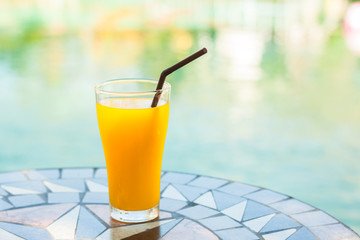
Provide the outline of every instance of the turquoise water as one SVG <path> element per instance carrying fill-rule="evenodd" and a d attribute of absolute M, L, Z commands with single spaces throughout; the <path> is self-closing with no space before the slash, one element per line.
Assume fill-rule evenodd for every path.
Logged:
<path fill-rule="evenodd" d="M 56 25 L 42 25 L 35 21 L 21 33 L 11 33 L 0 37 L 0 101 L 1 105 L 0 132 L 0 171 L 57 167 L 105 166 L 97 125 L 95 109 L 94 85 L 103 80 L 122 77 L 140 77 L 157 78 L 162 70 L 203 47 L 208 47 L 208 54 L 168 77 L 172 87 L 171 111 L 163 164 L 163 169 L 205 174 L 250 183 L 282 192 L 312 204 L 331 214 L 360 233 L 360 165 L 358 161 L 360 154 L 360 66 L 359 57 L 349 49 L 340 25 L 330 30 L 324 25 L 318 26 L 321 34 L 316 36 L 304 26 L 297 31 L 303 32 L 302 37 L 292 34 L 288 28 L 272 28 L 266 25 L 266 21 L 236 25 L 230 20 L 224 24 L 218 24 L 217 20 L 211 24 L 204 24 L 201 17 L 195 19 L 194 24 L 175 21 L 174 25 L 161 25 L 162 21 L 155 19 L 151 26 L 143 25 L 146 19 L 131 17 L 123 27 L 95 28 L 95 22 L 87 28 L 79 23 L 64 29 Z M 215 14 L 225 10 L 219 7 Z M 90 10 L 81 9 L 83 14 Z M 105 6 L 109 12 L 112 6 Z"/>

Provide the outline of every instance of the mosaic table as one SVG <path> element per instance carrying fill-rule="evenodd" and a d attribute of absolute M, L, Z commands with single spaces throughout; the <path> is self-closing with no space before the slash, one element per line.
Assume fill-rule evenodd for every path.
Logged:
<path fill-rule="evenodd" d="M 150 240 L 155 239 L 173 240 L 180 239 L 196 239 L 253 240 L 257 239 L 274 240 L 305 240 L 360 239 L 352 230 L 333 217 L 307 204 L 285 195 L 270 190 L 236 182 L 211 177 L 172 172 L 162 172 L 161 188 L 160 217 L 147 223 L 131 224 L 126 224 L 111 220 L 109 213 L 107 177 L 105 168 L 87 168 L 77 169 L 70 169 L 58 169 L 36 170 L 0 173 L 0 239 L 12 240 L 25 239 L 43 240 L 50 239 L 146 239 Z"/>

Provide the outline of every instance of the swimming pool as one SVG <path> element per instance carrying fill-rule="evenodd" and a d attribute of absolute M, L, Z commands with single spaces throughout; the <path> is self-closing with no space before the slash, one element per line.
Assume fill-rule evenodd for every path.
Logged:
<path fill-rule="evenodd" d="M 1 107 L 0 130 L 0 171 L 56 167 L 105 166 L 97 125 L 95 109 L 94 85 L 103 80 L 122 77 L 142 77 L 157 78 L 162 70 L 202 47 L 208 47 L 209 53 L 187 67 L 172 74 L 168 79 L 172 86 L 172 95 L 169 126 L 163 164 L 163 169 L 204 174 L 241 181 L 277 190 L 307 202 L 330 213 L 360 233 L 360 166 L 357 162 L 360 156 L 360 113 L 359 109 L 360 91 L 360 61 L 348 48 L 341 32 L 335 31 L 319 40 L 305 38 L 300 42 L 264 31 L 226 26 L 214 28 L 158 28 L 151 30 L 132 28 L 90 35 L 80 32 L 20 39 L 0 48 L 0 97 Z"/>

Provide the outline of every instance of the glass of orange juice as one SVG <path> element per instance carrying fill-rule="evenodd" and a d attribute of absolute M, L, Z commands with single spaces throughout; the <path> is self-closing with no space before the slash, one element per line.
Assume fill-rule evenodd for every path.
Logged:
<path fill-rule="evenodd" d="M 122 222 L 142 222 L 156 218 L 159 212 L 161 165 L 168 123 L 170 94 L 171 85 L 166 82 L 161 90 L 156 90 L 157 81 L 149 79 L 116 79 L 103 82 L 95 86 L 97 118 L 105 157 L 108 178 L 110 209 L 111 217 Z M 160 95 L 160 99 L 156 107 L 150 107 L 155 94 Z"/>

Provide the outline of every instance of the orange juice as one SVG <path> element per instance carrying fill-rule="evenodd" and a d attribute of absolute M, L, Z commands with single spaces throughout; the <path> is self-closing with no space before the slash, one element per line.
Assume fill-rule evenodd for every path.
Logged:
<path fill-rule="evenodd" d="M 109 192 L 110 204 L 114 207 L 122 210 L 131 211 L 146 210 L 154 207 L 159 204 L 161 167 L 163 151 L 168 123 L 169 109 L 169 103 L 163 103 L 159 102 L 158 106 L 153 108 L 150 107 L 152 99 L 140 98 L 110 98 L 102 100 L 96 104 L 98 123 L 105 156 L 108 176 Z"/>

